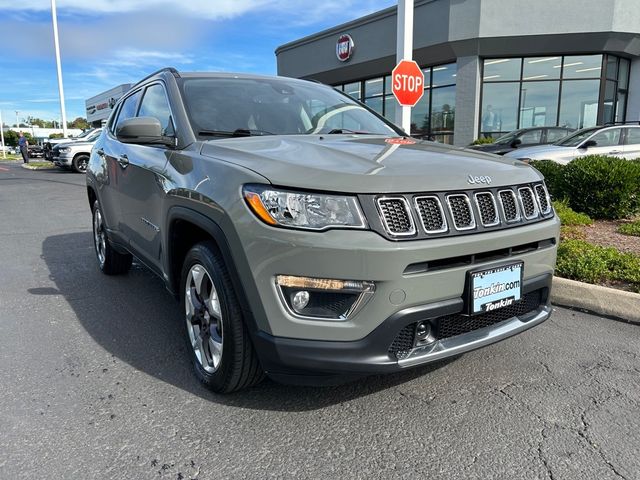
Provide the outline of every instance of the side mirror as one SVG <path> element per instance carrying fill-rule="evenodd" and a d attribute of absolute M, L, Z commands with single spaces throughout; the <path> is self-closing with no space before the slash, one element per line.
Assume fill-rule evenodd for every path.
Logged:
<path fill-rule="evenodd" d="M 175 141 L 174 137 L 162 136 L 162 127 L 158 119 L 151 117 L 134 117 L 122 121 L 118 126 L 116 130 L 116 138 L 123 143 L 128 143 L 146 145 L 158 145 L 175 146 Z"/>
<path fill-rule="evenodd" d="M 585 142 L 578 148 L 588 148 L 597 146 L 597 142 L 594 140 L 589 140 Z"/>
<path fill-rule="evenodd" d="M 510 146 L 514 148 L 516 148 L 522 144 L 522 140 L 520 139 L 515 139 L 511 142 Z"/>

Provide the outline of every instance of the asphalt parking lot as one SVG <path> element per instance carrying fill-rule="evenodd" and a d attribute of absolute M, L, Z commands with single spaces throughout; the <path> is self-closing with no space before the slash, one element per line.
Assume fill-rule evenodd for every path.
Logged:
<path fill-rule="evenodd" d="M 0 163 L 0 478 L 333 478 L 640 479 L 640 327 L 559 308 L 548 322 L 524 334 L 452 361 L 391 376 L 374 377 L 340 387 L 312 388 L 284 386 L 268 381 L 251 390 L 222 397 L 209 392 L 193 377 L 184 346 L 178 305 L 156 277 L 138 265 L 125 277 L 107 278 L 97 270 L 91 239 L 90 214 L 82 175 L 58 171 L 26 171 L 17 164 Z"/>

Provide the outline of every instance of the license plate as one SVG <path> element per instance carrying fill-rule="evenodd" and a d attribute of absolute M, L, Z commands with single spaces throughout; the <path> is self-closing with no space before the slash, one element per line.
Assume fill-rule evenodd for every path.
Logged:
<path fill-rule="evenodd" d="M 473 314 L 491 312 L 512 305 L 521 299 L 521 293 L 523 262 L 520 262 L 480 271 L 470 272 L 470 313 Z"/>

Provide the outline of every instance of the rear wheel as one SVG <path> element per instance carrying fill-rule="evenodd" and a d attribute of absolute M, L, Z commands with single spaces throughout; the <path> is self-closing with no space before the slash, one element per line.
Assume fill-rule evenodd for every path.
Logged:
<path fill-rule="evenodd" d="M 73 160 L 73 169 L 78 173 L 85 173 L 86 171 L 89 160 L 89 156 L 84 154 L 81 154 L 76 156 Z"/>
<path fill-rule="evenodd" d="M 93 235 L 95 251 L 99 266 L 103 273 L 110 275 L 114 275 L 126 273 L 130 269 L 132 262 L 132 258 L 131 254 L 125 254 L 118 252 L 110 245 L 107 234 L 101 210 L 97 199 L 93 206 Z"/>
<path fill-rule="evenodd" d="M 243 319 L 242 312 L 225 264 L 213 243 L 206 241 L 196 245 L 188 252 L 182 269 L 181 296 L 186 325 L 186 336 L 187 344 L 197 377 L 209 388 L 217 393 L 226 393 L 250 387 L 260 382 L 264 377 Z"/>

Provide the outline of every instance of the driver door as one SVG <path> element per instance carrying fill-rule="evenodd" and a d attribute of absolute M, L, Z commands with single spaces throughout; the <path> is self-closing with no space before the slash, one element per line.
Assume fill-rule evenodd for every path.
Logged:
<path fill-rule="evenodd" d="M 596 145 L 585 148 L 579 148 L 580 156 L 590 155 L 623 156 L 622 134 L 622 128 L 610 128 L 599 132 L 590 137 L 586 142 L 595 141 Z"/>

